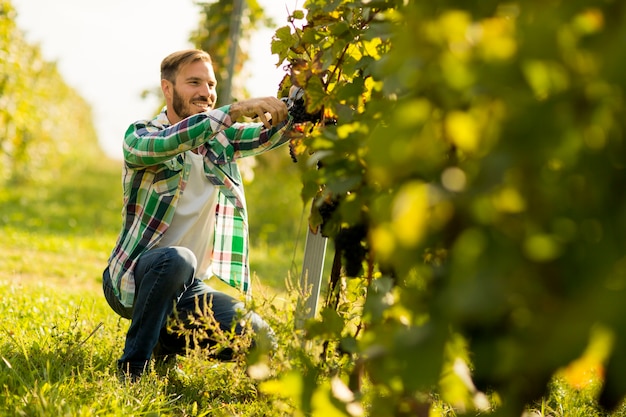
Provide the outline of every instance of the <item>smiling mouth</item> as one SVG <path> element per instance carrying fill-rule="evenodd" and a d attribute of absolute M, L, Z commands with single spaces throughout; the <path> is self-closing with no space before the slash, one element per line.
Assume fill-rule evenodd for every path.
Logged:
<path fill-rule="evenodd" d="M 195 101 L 191 103 L 193 104 L 193 105 L 203 110 L 206 110 L 212 108 L 212 104 L 206 101 Z"/>

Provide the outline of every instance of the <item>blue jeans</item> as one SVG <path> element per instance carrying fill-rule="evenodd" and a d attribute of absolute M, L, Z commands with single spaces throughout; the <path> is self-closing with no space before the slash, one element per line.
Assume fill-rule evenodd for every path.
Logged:
<path fill-rule="evenodd" d="M 231 296 L 216 290 L 195 277 L 196 261 L 195 255 L 185 247 L 167 247 L 150 250 L 140 257 L 135 269 L 135 299 L 132 307 L 124 307 L 114 293 L 108 267 L 103 274 L 103 289 L 106 300 L 114 311 L 121 316 L 132 321 L 127 333 L 123 355 L 118 362 L 119 369 L 133 370 L 138 373 L 146 367 L 155 347 L 159 342 L 159 355 L 169 355 L 183 353 L 188 347 L 184 336 L 173 332 L 169 332 L 166 325 L 168 318 L 175 316 L 183 321 L 188 329 L 193 320 L 186 320 L 194 315 L 194 312 L 210 310 L 222 330 L 229 331 L 237 318 L 243 317 L 251 326 L 257 336 L 261 335 L 268 341 L 272 348 L 275 347 L 275 336 L 269 325 L 254 312 L 243 313 L 244 305 Z M 235 334 L 241 334 L 244 329 L 238 322 L 235 326 Z M 229 359 L 229 351 L 222 353 L 221 359 Z M 205 342 L 207 346 L 212 345 L 210 340 Z"/>

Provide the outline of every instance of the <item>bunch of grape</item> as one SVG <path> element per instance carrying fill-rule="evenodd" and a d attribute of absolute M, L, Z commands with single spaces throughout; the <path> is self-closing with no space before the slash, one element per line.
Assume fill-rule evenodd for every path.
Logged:
<path fill-rule="evenodd" d="M 297 163 L 298 161 L 295 148 L 296 146 L 296 144 L 294 140 L 293 139 L 289 141 L 289 154 L 291 159 L 293 163 Z"/>
<path fill-rule="evenodd" d="M 304 99 L 305 95 L 303 88 L 294 88 L 290 93 L 289 97 L 282 98 L 281 100 L 285 102 L 292 117 L 294 123 L 299 124 L 308 122 L 319 123 L 322 118 L 322 112 L 321 110 L 315 113 L 308 113 L 306 109 L 306 104 Z"/>
<path fill-rule="evenodd" d="M 352 277 L 358 277 L 363 270 L 363 262 L 368 254 L 367 243 L 367 226 L 364 224 L 357 224 L 347 227 L 342 227 L 334 239 L 336 250 L 341 253 L 344 269 L 347 276 Z"/>
<path fill-rule="evenodd" d="M 318 123 L 321 121 L 322 115 L 322 110 L 312 114 L 307 112 L 304 96 L 293 101 L 293 103 L 289 109 L 289 114 L 293 117 L 294 123 L 303 123 L 307 122 Z"/>
<path fill-rule="evenodd" d="M 301 88 L 291 90 L 289 97 L 285 97 L 280 99 L 286 103 L 290 115 L 293 119 L 293 123 L 297 126 L 293 127 L 303 133 L 303 128 L 302 124 L 309 122 L 316 124 L 320 122 L 323 114 L 322 110 L 315 113 L 311 113 L 307 112 L 304 97 L 304 90 Z M 290 157 L 293 162 L 297 162 L 296 141 L 292 139 L 289 144 L 289 151 Z"/>

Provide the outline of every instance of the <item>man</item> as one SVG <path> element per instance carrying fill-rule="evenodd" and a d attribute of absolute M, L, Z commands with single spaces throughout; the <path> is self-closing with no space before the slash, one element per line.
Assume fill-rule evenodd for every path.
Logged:
<path fill-rule="evenodd" d="M 127 130 L 123 145 L 124 162 L 123 177 L 124 204 L 122 229 L 103 275 L 103 290 L 108 303 L 116 313 L 131 320 L 122 357 L 118 360 L 118 367 L 125 377 L 135 380 L 145 371 L 153 354 L 161 356 L 182 353 L 186 349 L 184 337 L 168 330 L 167 321 L 169 317 L 190 318 L 197 307 L 212 314 L 222 330 L 230 330 L 234 324 L 237 335 L 245 329 L 235 320 L 242 315 L 243 303 L 209 286 L 202 280 L 214 275 L 234 286 L 249 292 L 248 240 L 245 196 L 236 160 L 272 149 L 287 142 L 291 125 L 287 107 L 283 101 L 273 97 L 251 99 L 216 108 L 216 79 L 210 56 L 201 50 L 184 50 L 169 55 L 161 63 L 161 87 L 167 104 L 155 119 L 134 122 Z M 255 313 L 249 311 L 244 317 L 258 337 L 262 334 L 272 340 L 273 334 L 269 326 Z M 236 123 L 241 117 L 258 117 L 262 123 Z"/>

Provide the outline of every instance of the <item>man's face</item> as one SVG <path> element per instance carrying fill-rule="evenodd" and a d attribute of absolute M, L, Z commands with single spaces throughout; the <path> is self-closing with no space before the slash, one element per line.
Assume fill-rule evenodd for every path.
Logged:
<path fill-rule="evenodd" d="M 178 72 L 175 84 L 165 80 L 162 81 L 162 87 L 166 98 L 166 102 L 168 110 L 168 117 L 171 123 L 175 123 L 192 115 L 207 111 L 213 109 L 217 98 L 216 87 L 216 78 L 211 64 L 201 61 L 197 61 L 182 67 Z"/>

